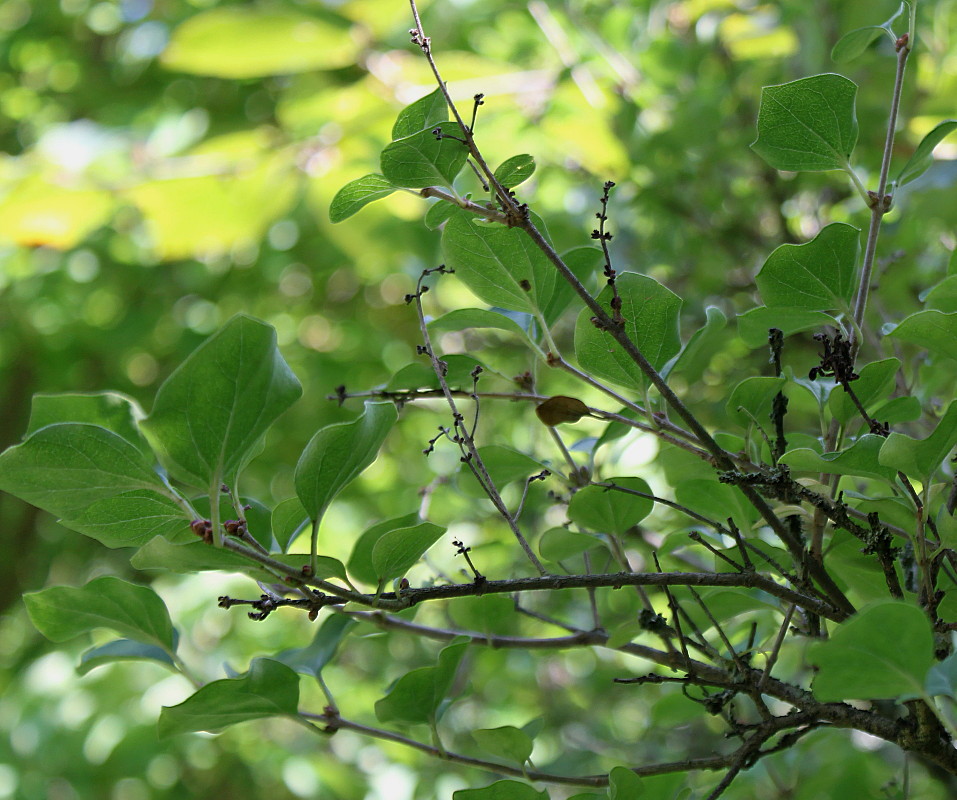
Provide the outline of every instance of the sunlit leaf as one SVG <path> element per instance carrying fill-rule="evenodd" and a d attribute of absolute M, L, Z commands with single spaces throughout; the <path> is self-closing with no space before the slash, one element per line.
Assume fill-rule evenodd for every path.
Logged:
<path fill-rule="evenodd" d="M 435 128 L 448 135 L 438 138 L 431 129 L 421 131 L 388 144 L 381 153 L 380 166 L 383 176 L 392 186 L 408 188 L 424 188 L 434 186 L 451 187 L 455 178 L 464 166 L 468 155 L 468 148 L 455 136 L 458 129 L 453 123 L 444 123 Z"/>
<path fill-rule="evenodd" d="M 30 420 L 24 436 L 28 437 L 41 428 L 52 424 L 69 422 L 96 425 L 116 433 L 140 449 L 148 458 L 152 458 L 152 452 L 138 429 L 138 422 L 146 416 L 137 402 L 128 396 L 115 392 L 97 392 L 91 393 L 37 394 L 32 399 Z"/>
<path fill-rule="evenodd" d="M 399 140 L 425 130 L 432 130 L 439 124 L 447 122 L 450 118 L 450 113 L 447 101 L 441 89 L 438 88 L 410 104 L 401 110 L 392 128 L 392 141 Z"/>
<path fill-rule="evenodd" d="M 511 189 L 519 185 L 529 178 L 534 173 L 536 165 L 533 156 L 526 154 L 511 157 L 501 164 L 494 172 L 496 179 L 505 187 Z"/>
<path fill-rule="evenodd" d="M 175 29 L 160 60 L 167 69 L 194 74 L 236 79 L 252 78 L 300 72 L 317 69 L 333 69 L 353 64 L 358 50 L 358 42 L 350 35 L 348 22 L 329 14 L 307 15 L 290 10 L 247 7 L 221 7 L 195 14 Z"/>
<path fill-rule="evenodd" d="M 73 188 L 48 183 L 38 178 L 30 178 L 18 185 L 0 201 L 0 239 L 27 247 L 44 246 L 64 250 L 74 247 L 107 222 L 114 212 L 116 201 L 110 193 L 105 190 Z"/>
<path fill-rule="evenodd" d="M 370 174 L 350 182 L 340 189 L 333 199 L 329 212 L 330 222 L 337 223 L 343 221 L 356 213 L 367 204 L 387 196 L 395 191 L 395 187 L 383 176 L 376 174 Z"/>

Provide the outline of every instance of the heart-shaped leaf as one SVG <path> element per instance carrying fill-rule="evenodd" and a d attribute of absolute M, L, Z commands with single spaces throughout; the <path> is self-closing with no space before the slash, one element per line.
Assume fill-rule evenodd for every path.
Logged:
<path fill-rule="evenodd" d="M 850 156 L 858 139 L 858 126 L 855 110 L 857 85 L 845 77 L 834 74 L 822 74 L 775 86 L 765 87 L 762 92 L 757 124 L 758 136 L 750 147 L 775 169 L 793 171 L 819 171 L 848 169 Z"/>

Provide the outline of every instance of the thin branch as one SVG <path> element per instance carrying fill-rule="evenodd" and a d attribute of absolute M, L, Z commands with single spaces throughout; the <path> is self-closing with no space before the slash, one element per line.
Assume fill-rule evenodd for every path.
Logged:
<path fill-rule="evenodd" d="M 505 520 L 525 554 L 540 575 L 545 575 L 547 571 L 532 549 L 504 502 L 489 474 L 474 442 L 474 438 L 463 423 L 464 417 L 458 410 L 455 400 L 445 379 L 445 368 L 436 355 L 431 340 L 422 305 L 422 280 L 426 273 L 420 278 L 418 291 L 410 297 L 414 300 L 425 351 L 430 359 L 441 388 L 451 411 L 458 438 L 467 452 L 463 459 L 468 466 L 472 469 L 492 503 Z M 470 396 L 474 397 L 474 386 Z M 437 270 L 445 271 L 443 266 Z"/>
<path fill-rule="evenodd" d="M 878 238 L 883 217 L 890 209 L 892 197 L 885 195 L 893 151 L 905 70 L 912 44 L 909 36 L 905 34 L 898 43 L 897 66 L 886 135 L 885 139 L 877 192 L 869 195 L 871 203 L 871 217 L 866 242 L 860 277 L 853 309 L 853 318 L 856 327 L 851 333 L 854 353 L 858 348 L 860 343 L 856 331 L 862 327 L 870 288 L 871 276 L 875 258 Z"/>

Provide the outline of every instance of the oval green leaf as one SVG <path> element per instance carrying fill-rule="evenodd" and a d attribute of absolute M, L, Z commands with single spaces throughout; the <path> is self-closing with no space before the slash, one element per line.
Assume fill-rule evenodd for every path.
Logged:
<path fill-rule="evenodd" d="M 397 189 L 384 176 L 376 174 L 369 174 L 348 183 L 337 192 L 330 206 L 329 216 L 332 223 L 338 223 L 352 216 L 365 206 L 374 201 L 385 197 L 393 193 Z"/>
<path fill-rule="evenodd" d="M 372 550 L 372 566 L 378 581 L 383 582 L 403 576 L 443 534 L 447 528 L 426 521 L 414 526 L 388 531 L 377 540 Z"/>
<path fill-rule="evenodd" d="M 652 499 L 606 487 L 592 485 L 582 489 L 573 496 L 568 507 L 568 517 L 577 524 L 592 531 L 609 534 L 622 534 L 638 523 L 650 513 L 654 506 Z M 624 489 L 651 495 L 651 488 L 644 479 L 635 477 L 615 477 L 606 481 Z"/>
<path fill-rule="evenodd" d="M 622 302 L 621 312 L 625 321 L 625 331 L 652 366 L 659 370 L 680 351 L 681 344 L 678 330 L 681 299 L 668 289 L 650 277 L 627 272 L 619 274 L 616 283 L 619 296 Z M 643 389 L 648 383 L 646 376 L 607 331 L 597 329 L 591 322 L 592 312 L 585 308 L 578 318 L 575 331 L 575 353 L 582 369 L 596 376 L 630 388 Z M 607 312 L 613 295 L 610 287 L 605 287 L 596 299 Z"/>
<path fill-rule="evenodd" d="M 297 494 L 310 519 L 319 520 L 330 503 L 338 493 L 374 461 L 386 437 L 398 418 L 394 404 L 366 402 L 364 412 L 355 421 L 334 424 L 319 430 L 306 446 L 296 466 L 295 483 Z"/>
<path fill-rule="evenodd" d="M 174 632 L 167 608 L 161 598 L 149 587 L 135 585 L 111 576 L 105 576 L 93 580 L 82 587 L 57 586 L 24 595 L 24 602 L 33 625 L 46 637 L 58 643 L 98 628 L 105 628 L 142 643 L 158 646 L 168 653 L 174 653 Z"/>
<path fill-rule="evenodd" d="M 264 658 L 253 660 L 249 672 L 240 677 L 215 681 L 207 684 L 183 702 L 175 706 L 163 708 L 158 723 L 158 735 L 163 738 L 186 732 L 203 731 L 215 732 L 241 722 L 277 716 L 294 716 L 298 713 L 299 693 L 299 678 L 296 672 L 280 662 Z"/>

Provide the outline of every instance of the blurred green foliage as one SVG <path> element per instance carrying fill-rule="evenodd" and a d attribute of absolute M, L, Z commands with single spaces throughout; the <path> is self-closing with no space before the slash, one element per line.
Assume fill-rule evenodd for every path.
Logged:
<path fill-rule="evenodd" d="M 212 0 L 4 0 L 0 10 L 0 448 L 21 439 L 34 392 L 118 390 L 149 406 L 160 382 L 211 332 L 240 310 L 271 323 L 306 397 L 275 426 L 243 489 L 273 504 L 292 496 L 294 462 L 318 426 L 352 418 L 355 410 L 322 400 L 343 382 L 352 391 L 380 385 L 414 359 L 418 323 L 403 301 L 422 269 L 439 263 L 438 236 L 420 224 L 427 204 L 399 192 L 333 228 L 328 205 L 340 185 L 371 171 L 397 109 L 432 89 L 427 66 L 408 43 L 409 9 L 394 0 L 223 2 Z M 618 184 L 611 213 L 616 264 L 651 275 L 684 297 L 684 337 L 704 324 L 708 305 L 730 317 L 753 303 L 755 272 L 776 245 L 809 240 L 828 222 L 865 223 L 859 198 L 834 174 L 778 175 L 749 151 L 761 88 L 822 71 L 839 34 L 890 16 L 898 4 L 731 0 L 463 2 L 424 5 L 423 18 L 455 98 L 486 94 L 477 125 L 483 150 L 495 165 L 518 153 L 532 153 L 539 168 L 526 186 L 560 250 L 587 243 L 604 180 Z M 80 646 L 54 651 L 29 625 L 18 596 L 49 584 L 78 584 L 104 572 L 132 575 L 127 551 L 107 551 L 9 496 L 0 498 L 0 608 L 0 798 L 330 797 L 447 797 L 467 784 L 456 773 L 386 744 L 378 748 L 342 732 L 322 748 L 282 721 L 245 726 L 224 737 L 154 738 L 157 709 L 183 698 L 184 685 L 155 666 L 104 667 L 81 679 L 73 673 Z M 465 698 L 459 713 L 478 727 L 525 724 L 548 697 L 548 726 L 536 741 L 536 766 L 588 771 L 647 755 L 694 750 L 697 708 L 679 694 L 662 690 L 656 704 L 582 691 L 623 674 L 618 659 L 576 650 L 539 663 L 521 651 L 488 651 L 471 668 L 472 693 L 493 707 Z M 374 522 L 416 510 L 418 489 L 437 480 L 430 504 L 435 522 L 483 525 L 470 500 L 439 480 L 455 467 L 452 453 L 414 460 L 437 424 L 428 411 L 410 409 L 380 460 L 337 500 L 320 533 L 324 552 L 345 560 L 357 535 Z M 946 143 L 943 162 L 898 194 L 883 233 L 874 316 L 892 322 L 917 309 L 919 294 L 954 266 L 957 161 Z M 194 621 L 184 651 L 210 672 L 306 641 L 301 618 L 276 615 L 264 626 L 214 608 L 216 594 L 250 592 L 238 578 L 202 576 L 180 581 L 158 577 L 153 584 L 174 611 Z M 854 759 L 872 743 L 834 735 L 824 750 L 800 747 L 760 764 L 726 797 L 874 797 L 901 775 L 900 754 Z M 902 164 L 924 134 L 952 111 L 957 89 L 957 2 L 940 0 L 921 9 L 921 47 L 913 58 L 898 145 Z M 416 664 L 434 662 L 434 648 L 415 639 L 366 636 L 327 672 L 346 712 L 370 708 L 389 682 Z M 857 170 L 872 178 L 879 164 L 893 64 L 882 41 L 843 72 L 859 83 Z M 704 413 L 723 414 L 729 373 L 739 376 L 748 347 L 730 329 L 695 390 Z M 461 626 L 509 633 L 514 618 L 496 612 L 494 598 L 453 601 L 447 613 Z M 491 443 L 547 448 L 522 413 L 506 411 L 496 420 Z M 506 380 L 529 367 L 515 352 L 491 345 L 477 355 Z M 506 542 L 496 534 L 475 550 L 485 571 L 510 562 Z M 476 352 L 480 339 L 454 332 L 443 337 L 444 352 Z M 464 286 L 446 282 L 434 315 L 471 297 Z M 912 797 L 944 797 L 922 771 L 911 774 Z M 809 340 L 788 354 L 796 373 L 816 360 Z M 602 600 L 621 613 L 634 598 L 615 593 Z M 763 354 L 748 361 L 744 373 L 761 374 Z"/>

